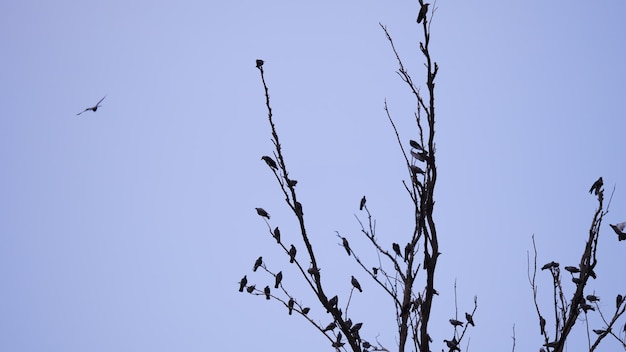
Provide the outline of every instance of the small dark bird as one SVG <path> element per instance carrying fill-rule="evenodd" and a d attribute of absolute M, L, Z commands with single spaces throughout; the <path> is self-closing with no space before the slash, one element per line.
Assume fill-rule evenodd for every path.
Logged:
<path fill-rule="evenodd" d="M 396 254 L 398 256 L 402 257 L 400 250 L 400 248 L 399 244 L 395 243 L 393 243 L 392 246 L 393 250 Z"/>
<path fill-rule="evenodd" d="M 445 339 L 443 340 L 451 351 L 460 351 L 460 349 L 458 346 L 458 342 L 456 342 L 454 338 L 452 341 L 446 340 Z"/>
<path fill-rule="evenodd" d="M 277 169 L 278 168 L 276 163 L 271 157 L 267 156 L 262 156 L 262 160 L 264 160 L 269 167 L 273 169 Z"/>
<path fill-rule="evenodd" d="M 411 253 L 412 253 L 413 247 L 411 243 L 407 243 L 406 247 L 405 245 L 404 256 L 404 260 L 407 261 Z"/>
<path fill-rule="evenodd" d="M 287 185 L 290 187 L 295 187 L 297 185 L 298 181 L 296 180 L 287 179 Z"/>
<path fill-rule="evenodd" d="M 256 62 L 256 66 L 257 68 L 261 68 L 264 63 L 264 61 L 260 59 L 257 59 Z"/>
<path fill-rule="evenodd" d="M 622 222 L 614 225 L 613 224 L 609 224 L 610 226 L 618 236 L 618 239 L 619 241 L 626 240 L 626 233 L 624 232 L 623 231 L 626 226 L 626 222 Z"/>
<path fill-rule="evenodd" d="M 540 326 L 541 334 L 544 335 L 545 335 L 545 329 L 546 321 L 541 315 L 540 317 Z"/>
<path fill-rule="evenodd" d="M 243 292 L 244 289 L 247 284 L 247 277 L 245 274 L 244 276 L 239 283 L 240 285 L 239 292 Z"/>
<path fill-rule="evenodd" d="M 325 329 L 321 330 L 324 332 L 332 330 L 336 328 L 336 323 L 332 322 L 331 323 L 327 325 Z"/>
<path fill-rule="evenodd" d="M 422 162 L 426 161 L 427 157 L 427 153 L 425 151 L 419 152 L 419 153 L 412 150 L 410 152 L 413 157 L 414 158 Z"/>
<path fill-rule="evenodd" d="M 579 268 L 572 266 L 565 266 L 564 269 L 573 274 L 575 273 L 579 273 L 580 272 Z"/>
<path fill-rule="evenodd" d="M 555 268 L 559 267 L 559 263 L 552 261 L 544 265 L 541 269 L 542 270 L 550 269 L 551 268 Z"/>
<path fill-rule="evenodd" d="M 350 318 L 346 320 L 345 323 L 348 327 L 348 328 L 352 327 L 353 323 L 351 319 Z"/>
<path fill-rule="evenodd" d="M 294 306 L 294 302 L 293 298 L 290 298 L 288 302 L 288 314 L 291 315 L 292 315 L 293 308 Z"/>
<path fill-rule="evenodd" d="M 264 217 L 268 219 L 270 219 L 270 215 L 262 208 L 255 208 L 259 216 Z"/>
<path fill-rule="evenodd" d="M 359 210 L 361 210 L 362 211 L 366 203 L 366 198 L 367 197 L 363 196 L 360 202 Z"/>
<path fill-rule="evenodd" d="M 363 292 L 362 288 L 361 288 L 360 284 L 354 276 L 351 276 L 351 283 L 354 287 L 355 288 L 359 290 L 359 292 Z"/>
<path fill-rule="evenodd" d="M 276 227 L 273 232 L 273 237 L 276 239 L 277 243 L 280 243 L 280 231 L 278 227 Z"/>
<path fill-rule="evenodd" d="M 423 3 L 425 4 L 421 6 L 417 19 L 417 23 L 421 23 L 422 20 L 424 20 L 428 10 L 429 3 Z"/>
<path fill-rule="evenodd" d="M 317 269 L 313 267 L 311 267 L 306 271 L 313 276 L 316 274 L 319 274 L 320 269 L 319 268 Z"/>
<path fill-rule="evenodd" d="M 292 244 L 288 253 L 290 257 L 290 263 L 293 263 L 295 259 L 296 253 L 297 251 L 294 245 Z"/>
<path fill-rule="evenodd" d="M 332 297 L 329 301 L 329 305 L 332 307 L 336 307 L 338 303 L 338 295 L 337 297 L 336 295 Z"/>
<path fill-rule="evenodd" d="M 371 344 L 367 341 L 363 341 L 362 346 L 363 344 L 363 348 L 367 349 L 371 347 Z"/>
<path fill-rule="evenodd" d="M 305 315 L 309 313 L 308 312 L 310 311 L 310 308 L 308 307 L 306 307 L 302 309 L 302 313 Z"/>
<path fill-rule="evenodd" d="M 593 332 L 597 334 L 598 335 L 606 334 L 607 332 L 607 330 L 601 329 L 593 329 Z"/>
<path fill-rule="evenodd" d="M 266 297 L 266 300 L 270 300 L 270 287 L 268 286 L 267 285 L 264 289 L 264 293 Z"/>
<path fill-rule="evenodd" d="M 295 204 L 295 210 L 296 214 L 302 216 L 303 214 L 302 206 L 300 202 L 296 201 Z"/>
<path fill-rule="evenodd" d="M 360 323 L 353 324 L 355 325 L 350 328 L 350 332 L 353 334 L 357 333 L 361 328 L 363 324 L 364 323 L 358 322 Z"/>
<path fill-rule="evenodd" d="M 589 191 L 590 195 L 593 191 L 597 196 L 600 191 L 603 185 L 603 180 L 601 176 L 597 181 L 594 182 Z"/>
<path fill-rule="evenodd" d="M 345 343 L 341 342 L 342 336 L 341 332 L 338 332 L 336 340 L 332 343 L 332 347 L 337 348 L 339 348 L 345 345 Z"/>
<path fill-rule="evenodd" d="M 594 295 L 587 295 L 586 298 L 588 301 L 593 302 L 600 301 L 600 298 Z"/>
<path fill-rule="evenodd" d="M 468 323 L 469 324 L 473 326 L 475 326 L 473 319 L 473 316 L 466 312 L 465 315 L 466 319 Z"/>
<path fill-rule="evenodd" d="M 248 293 L 252 293 L 255 289 L 256 288 L 255 285 L 250 285 L 252 286 L 248 286 L 246 289 L 246 290 Z"/>
<path fill-rule="evenodd" d="M 411 147 L 419 150 L 422 151 L 424 150 L 422 146 L 417 142 L 414 140 L 410 140 L 410 145 Z"/>
<path fill-rule="evenodd" d="M 255 262 L 253 269 L 253 270 L 255 273 L 257 269 L 261 266 L 263 262 L 262 260 L 262 256 L 260 256 Z"/>
<path fill-rule="evenodd" d="M 341 237 L 342 239 L 342 244 L 346 251 L 349 256 L 351 255 L 351 250 L 348 241 L 345 237 Z"/>
<path fill-rule="evenodd" d="M 623 296 L 620 294 L 619 293 L 616 297 L 616 309 L 619 309 L 619 307 L 621 304 L 623 300 Z"/>
<path fill-rule="evenodd" d="M 276 274 L 275 281 L 275 287 L 277 290 L 282 280 L 283 276 L 282 271 L 280 271 Z"/>
<path fill-rule="evenodd" d="M 106 98 L 106 94 L 95 106 L 87 108 L 81 112 L 77 114 L 77 116 L 80 115 L 85 112 L 90 110 L 94 112 L 96 112 L 99 107 L 100 107 L 100 103 Z"/>
<path fill-rule="evenodd" d="M 457 327 L 458 326 L 463 326 L 464 323 L 458 320 L 454 319 L 449 319 L 450 322 L 453 326 Z"/>

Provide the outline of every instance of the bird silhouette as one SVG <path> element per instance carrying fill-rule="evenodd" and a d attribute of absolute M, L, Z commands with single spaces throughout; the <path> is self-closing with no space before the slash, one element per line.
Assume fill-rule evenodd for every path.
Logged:
<path fill-rule="evenodd" d="M 348 241 L 345 237 L 341 237 L 342 239 L 342 244 L 346 251 L 349 256 L 351 255 L 351 250 Z"/>
<path fill-rule="evenodd" d="M 248 293 L 252 293 L 255 289 L 256 287 L 255 285 L 251 285 L 247 287 L 246 290 Z"/>
<path fill-rule="evenodd" d="M 273 169 L 277 169 L 278 168 L 276 163 L 271 157 L 267 156 L 262 156 L 262 158 L 261 159 L 265 161 L 268 166 Z"/>
<path fill-rule="evenodd" d="M 409 242 L 405 247 L 404 254 L 404 258 L 405 262 L 409 260 L 408 259 L 410 255 L 411 254 L 413 249 L 413 245 Z"/>
<path fill-rule="evenodd" d="M 597 334 L 598 335 L 606 334 L 607 332 L 607 330 L 601 329 L 593 329 L 593 332 Z"/>
<path fill-rule="evenodd" d="M 473 326 L 475 326 L 473 319 L 473 316 L 466 312 L 465 315 L 466 319 L 468 323 L 469 324 Z"/>
<path fill-rule="evenodd" d="M 414 140 L 410 140 L 409 142 L 411 147 L 419 150 L 422 151 L 424 150 L 422 146 L 417 142 Z"/>
<path fill-rule="evenodd" d="M 541 269 L 542 270 L 544 270 L 552 268 L 557 268 L 559 267 L 559 263 L 552 261 L 544 265 Z"/>
<path fill-rule="evenodd" d="M 603 180 L 601 176 L 597 181 L 594 182 L 589 191 L 590 195 L 593 191 L 597 196 L 600 191 L 603 185 Z"/>
<path fill-rule="evenodd" d="M 291 315 L 292 315 L 293 308 L 294 306 L 294 302 L 293 298 L 290 298 L 288 302 L 288 314 Z"/>
<path fill-rule="evenodd" d="M 245 274 L 244 276 L 239 283 L 240 285 L 239 292 L 243 292 L 244 289 L 247 283 L 247 277 Z"/>
<path fill-rule="evenodd" d="M 460 351 L 460 348 L 458 347 L 458 343 L 453 337 L 453 340 L 451 341 L 443 339 L 445 340 L 443 340 L 451 351 Z"/>
<path fill-rule="evenodd" d="M 83 113 L 90 110 L 94 112 L 96 112 L 99 107 L 100 107 L 100 103 L 105 99 L 107 95 L 105 95 L 95 106 L 87 108 L 81 112 L 76 114 L 78 115 L 77 116 L 82 114 Z"/>
<path fill-rule="evenodd" d="M 451 319 L 449 320 L 452 325 L 456 327 L 457 326 L 463 326 L 464 323 L 458 320 L 454 319 Z"/>
<path fill-rule="evenodd" d="M 359 210 L 363 210 L 364 207 L 366 203 L 366 198 L 367 197 L 363 196 L 360 202 Z"/>
<path fill-rule="evenodd" d="M 310 311 L 310 308 L 308 307 L 306 307 L 302 309 L 302 313 L 305 315 L 309 313 L 308 312 Z"/>
<path fill-rule="evenodd" d="M 287 179 L 287 185 L 290 187 L 295 187 L 297 185 L 298 181 L 296 180 Z"/>
<path fill-rule="evenodd" d="M 359 290 L 359 292 L 363 292 L 362 288 L 361 288 L 360 284 L 354 276 L 351 276 L 351 283 L 354 287 L 355 288 Z"/>
<path fill-rule="evenodd" d="M 262 260 L 262 256 L 260 256 L 255 262 L 253 269 L 253 270 L 255 273 L 257 269 L 261 266 L 263 262 Z"/>
<path fill-rule="evenodd" d="M 264 289 L 264 293 L 266 297 L 266 300 L 270 300 L 270 287 L 268 286 L 267 285 Z"/>
<path fill-rule="evenodd" d="M 613 224 L 609 224 L 610 226 L 618 236 L 618 239 L 619 241 L 626 240 L 626 233 L 624 232 L 623 231 L 626 226 L 626 222 L 622 222 L 614 225 Z"/>
<path fill-rule="evenodd" d="M 332 322 L 326 326 L 322 331 L 324 332 L 332 330 L 336 328 L 337 327 L 335 322 Z"/>
<path fill-rule="evenodd" d="M 565 266 L 564 269 L 573 274 L 575 273 L 579 273 L 580 271 L 580 269 L 576 267 L 572 266 Z"/>
<path fill-rule="evenodd" d="M 399 244 L 395 243 L 393 243 L 392 246 L 393 250 L 396 254 L 398 256 L 402 257 L 400 250 L 400 248 Z"/>
<path fill-rule="evenodd" d="M 338 304 L 338 296 L 336 295 L 332 297 L 328 302 L 331 308 L 332 307 L 336 307 Z"/>
<path fill-rule="evenodd" d="M 275 281 L 275 287 L 277 290 L 282 280 L 283 276 L 282 271 L 280 271 L 276 274 Z"/>
<path fill-rule="evenodd" d="M 616 297 L 616 309 L 620 309 L 619 308 L 623 301 L 623 296 L 620 294 L 619 293 Z"/>
<path fill-rule="evenodd" d="M 424 20 L 428 10 L 429 3 L 425 3 L 421 6 L 417 19 L 417 23 L 421 23 L 422 20 Z"/>
<path fill-rule="evenodd" d="M 280 231 L 278 227 L 276 227 L 273 232 L 273 237 L 276 239 L 277 243 L 280 243 Z"/>
<path fill-rule="evenodd" d="M 363 324 L 364 323 L 358 322 L 360 323 L 353 324 L 355 325 L 351 327 L 350 330 L 351 333 L 354 334 L 358 333 L 358 332 L 361 328 Z"/>
<path fill-rule="evenodd" d="M 587 295 L 586 298 L 588 301 L 593 302 L 600 301 L 600 298 L 594 295 Z"/>
<path fill-rule="evenodd" d="M 257 68 L 261 68 L 263 66 L 264 62 L 263 60 L 259 59 L 257 59 L 256 62 L 256 66 Z"/>
<path fill-rule="evenodd" d="M 262 208 L 255 208 L 259 216 L 264 217 L 268 219 L 270 219 L 270 215 Z"/>
<path fill-rule="evenodd" d="M 294 245 L 292 244 L 288 253 L 290 257 L 290 263 L 293 263 L 295 260 L 296 253 L 297 251 Z"/>
<path fill-rule="evenodd" d="M 295 204 L 295 210 L 296 214 L 302 216 L 303 214 L 302 206 L 300 202 L 296 201 Z"/>

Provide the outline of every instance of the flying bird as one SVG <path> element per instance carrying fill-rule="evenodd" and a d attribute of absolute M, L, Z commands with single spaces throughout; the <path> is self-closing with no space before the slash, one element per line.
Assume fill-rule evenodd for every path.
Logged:
<path fill-rule="evenodd" d="M 594 182 L 589 191 L 590 195 L 593 191 L 597 196 L 600 191 L 603 185 L 603 180 L 601 176 L 597 181 Z"/>
<path fill-rule="evenodd" d="M 267 285 L 264 289 L 264 293 L 266 297 L 266 300 L 270 300 L 270 287 L 268 286 Z"/>
<path fill-rule="evenodd" d="M 364 205 L 365 207 L 366 202 L 366 198 L 367 197 L 363 196 L 360 202 L 359 210 L 363 210 Z"/>
<path fill-rule="evenodd" d="M 351 250 L 348 241 L 345 237 L 342 237 L 342 244 L 346 251 L 349 256 L 351 255 Z"/>
<path fill-rule="evenodd" d="M 292 244 L 288 253 L 290 257 L 290 263 L 293 263 L 295 259 L 296 253 L 297 251 L 294 245 Z"/>
<path fill-rule="evenodd" d="M 624 232 L 623 231 L 626 226 L 626 222 L 622 222 L 614 225 L 613 224 L 609 224 L 610 226 L 618 236 L 618 239 L 619 241 L 626 240 L 626 233 Z"/>
<path fill-rule="evenodd" d="M 263 66 L 264 62 L 263 60 L 259 59 L 257 59 L 256 62 L 256 66 L 257 68 L 261 68 Z"/>
<path fill-rule="evenodd" d="M 465 315 L 466 319 L 468 323 L 469 324 L 473 326 L 475 326 L 473 319 L 473 316 L 466 312 Z"/>
<path fill-rule="evenodd" d="M 261 266 L 263 262 L 262 260 L 262 256 L 260 256 L 255 262 L 253 269 L 253 270 L 255 273 L 257 269 Z"/>
<path fill-rule="evenodd" d="M 255 208 L 259 216 L 264 217 L 268 219 L 270 219 L 270 215 L 262 208 Z"/>
<path fill-rule="evenodd" d="M 95 106 L 87 108 L 81 112 L 77 114 L 77 116 L 80 115 L 85 112 L 90 110 L 94 112 L 96 112 L 99 107 L 100 107 L 100 103 L 106 98 L 106 94 Z"/>
<path fill-rule="evenodd" d="M 243 292 L 244 289 L 247 283 L 247 277 L 245 274 L 244 276 L 239 283 L 240 285 L 239 292 Z"/>
<path fill-rule="evenodd" d="M 291 315 L 292 315 L 293 308 L 294 306 L 294 302 L 293 298 L 290 298 L 288 302 L 288 314 Z"/>
<path fill-rule="evenodd" d="M 428 10 L 429 3 L 425 3 L 421 6 L 417 19 L 417 23 L 421 23 L 421 21 L 425 19 L 426 14 Z"/>
<path fill-rule="evenodd" d="M 282 280 L 283 276 L 282 271 L 280 271 L 276 274 L 275 281 L 275 287 L 277 290 Z"/>
<path fill-rule="evenodd" d="M 361 288 L 360 284 L 354 276 L 351 276 L 351 283 L 354 287 L 355 288 L 359 290 L 359 292 L 363 292 L 362 288 Z"/>
<path fill-rule="evenodd" d="M 271 157 L 267 156 L 262 156 L 262 158 L 261 159 L 265 161 L 268 166 L 273 169 L 277 169 L 278 168 L 276 163 Z"/>
<path fill-rule="evenodd" d="M 278 227 L 276 227 L 273 232 L 273 236 L 277 241 L 277 243 L 280 243 L 280 231 Z"/>

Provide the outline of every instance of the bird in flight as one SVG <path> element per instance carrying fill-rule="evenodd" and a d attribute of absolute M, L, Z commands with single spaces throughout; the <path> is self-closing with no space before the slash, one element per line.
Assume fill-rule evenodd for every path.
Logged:
<path fill-rule="evenodd" d="M 105 99 L 107 95 L 105 95 L 95 106 L 87 108 L 81 112 L 77 114 L 77 116 L 80 115 L 85 112 L 89 110 L 96 112 L 99 107 L 100 107 L 100 103 Z"/>

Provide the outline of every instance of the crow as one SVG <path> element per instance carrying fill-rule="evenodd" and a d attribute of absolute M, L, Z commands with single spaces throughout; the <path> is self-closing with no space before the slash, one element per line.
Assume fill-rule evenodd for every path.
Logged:
<path fill-rule="evenodd" d="M 245 274 L 244 276 L 239 283 L 240 285 L 239 292 L 243 292 L 243 290 L 245 287 L 247 283 L 247 278 Z"/>
<path fill-rule="evenodd" d="M 428 10 L 429 3 L 425 3 L 425 4 L 421 6 L 417 19 L 417 23 L 421 23 L 422 20 L 425 19 L 426 14 Z"/>
<path fill-rule="evenodd" d="M 282 280 L 283 276 L 282 271 L 280 271 L 276 274 L 275 281 L 275 287 L 277 290 Z"/>

